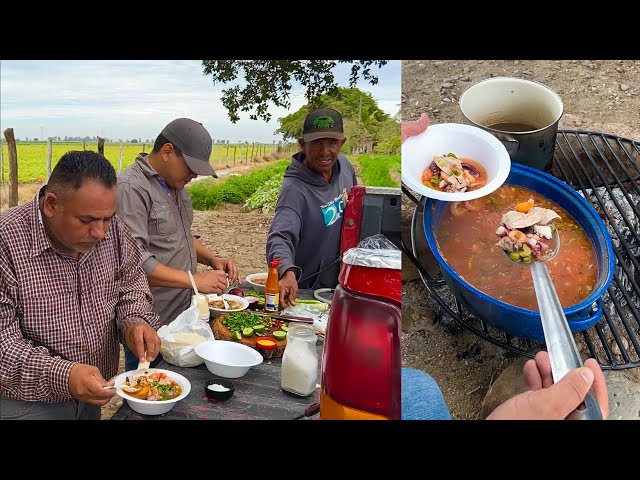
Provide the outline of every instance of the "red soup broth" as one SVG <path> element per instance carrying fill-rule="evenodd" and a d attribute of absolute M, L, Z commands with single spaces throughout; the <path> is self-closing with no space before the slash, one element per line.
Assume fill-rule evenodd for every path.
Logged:
<path fill-rule="evenodd" d="M 511 305 L 535 311 L 539 310 L 529 267 L 512 264 L 505 256 L 502 249 L 495 245 L 499 240 L 496 231 L 503 215 L 517 204 L 533 198 L 536 206 L 553 210 L 561 216 L 561 220 L 556 219 L 553 223 L 558 230 L 561 246 L 557 256 L 546 264 L 563 308 L 578 304 L 592 292 L 597 282 L 598 270 L 594 248 L 586 232 L 567 211 L 532 190 L 520 186 L 504 185 L 491 194 L 469 202 L 451 202 L 445 210 L 435 236 L 442 255 L 459 276 L 472 286 L 489 296 Z"/>

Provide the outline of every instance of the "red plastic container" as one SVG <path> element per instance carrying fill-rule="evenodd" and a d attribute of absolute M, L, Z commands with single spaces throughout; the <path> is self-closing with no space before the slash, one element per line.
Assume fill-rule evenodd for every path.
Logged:
<path fill-rule="evenodd" d="M 382 268 L 361 264 L 350 264 L 342 262 L 339 283 L 333 296 L 323 350 L 320 402 L 320 419 L 401 419 L 401 352 L 400 347 L 401 325 L 401 268 Z M 350 193 L 343 225 L 342 247 L 344 251 L 357 246 L 363 231 L 367 210 L 364 206 L 366 202 L 366 188 L 354 187 Z M 371 255 L 376 256 L 376 250 L 371 250 Z M 398 209 L 398 229 L 400 220 Z M 372 233 L 370 227 L 367 236 Z"/>

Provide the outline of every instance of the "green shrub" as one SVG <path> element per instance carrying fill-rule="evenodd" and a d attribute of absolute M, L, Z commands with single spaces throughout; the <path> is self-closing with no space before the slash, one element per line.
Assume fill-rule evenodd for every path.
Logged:
<path fill-rule="evenodd" d="M 187 187 L 192 200 L 194 209 L 199 210 L 210 210 L 215 208 L 224 203 L 242 204 L 262 186 L 268 182 L 273 177 L 278 176 L 282 177 L 284 171 L 291 161 L 287 159 L 277 162 L 265 168 L 257 169 L 249 173 L 240 175 L 232 175 L 227 178 L 218 180 L 212 179 L 206 179 L 191 184 Z"/>

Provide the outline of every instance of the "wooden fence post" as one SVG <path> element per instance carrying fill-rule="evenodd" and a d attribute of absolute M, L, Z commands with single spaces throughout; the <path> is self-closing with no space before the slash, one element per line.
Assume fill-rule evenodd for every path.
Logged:
<path fill-rule="evenodd" d="M 98 136 L 97 137 L 97 143 L 98 153 L 104 156 L 104 145 L 105 139 Z"/>
<path fill-rule="evenodd" d="M 83 141 L 83 151 L 86 151 L 86 141 Z"/>
<path fill-rule="evenodd" d="M 120 142 L 119 155 L 119 161 L 118 174 L 119 174 L 122 168 L 123 158 L 123 144 L 124 143 Z"/>
<path fill-rule="evenodd" d="M 233 160 L 233 166 L 235 166 L 236 158 L 236 151 L 237 145 L 234 145 Z"/>
<path fill-rule="evenodd" d="M 47 182 L 48 183 L 51 173 L 52 167 L 51 169 L 52 157 L 52 145 L 53 141 L 52 137 L 49 137 L 47 141 L 47 151 L 46 162 L 47 174 L 46 178 Z"/>
<path fill-rule="evenodd" d="M 145 153 L 145 143 L 143 143 L 142 148 L 142 153 Z"/>
<path fill-rule="evenodd" d="M 8 151 L 9 173 L 9 194 L 8 203 L 9 207 L 17 206 L 18 202 L 18 178 L 17 155 L 17 151 L 13 128 L 7 128 L 4 132 L 4 136 L 7 142 Z"/>
<path fill-rule="evenodd" d="M 226 156 L 225 163 L 227 168 L 228 168 L 229 152 L 229 144 L 227 141 L 226 150 Z"/>

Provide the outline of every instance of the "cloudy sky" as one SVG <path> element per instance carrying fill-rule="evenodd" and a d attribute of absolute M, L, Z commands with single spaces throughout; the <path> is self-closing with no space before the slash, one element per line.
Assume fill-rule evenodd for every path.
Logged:
<path fill-rule="evenodd" d="M 226 139 L 232 141 L 257 141 L 268 143 L 282 139 L 274 134 L 279 125 L 276 119 L 295 111 L 306 103 L 301 86 L 295 85 L 292 92 L 290 110 L 271 107 L 272 120 L 268 122 L 250 120 L 247 114 L 241 113 L 239 122 L 232 124 L 220 100 L 224 85 L 213 83 L 210 76 L 202 74 L 201 60 L 170 61 L 148 60 L 65 60 L 17 60 L 13 61 L 1 60 L 0 65 L 0 132 L 12 127 L 17 138 L 43 138 L 55 136 L 100 136 L 116 140 L 133 138 L 154 139 L 165 124 L 177 117 L 189 117 L 202 122 L 215 139 Z M 391 61 L 381 69 L 372 68 L 372 72 L 380 78 L 376 87 L 361 81 L 356 87 L 371 94 L 380 108 L 393 116 L 399 111 L 401 82 L 400 61 Z M 334 73 L 340 86 L 348 86 L 349 66 L 339 66 Z"/>

